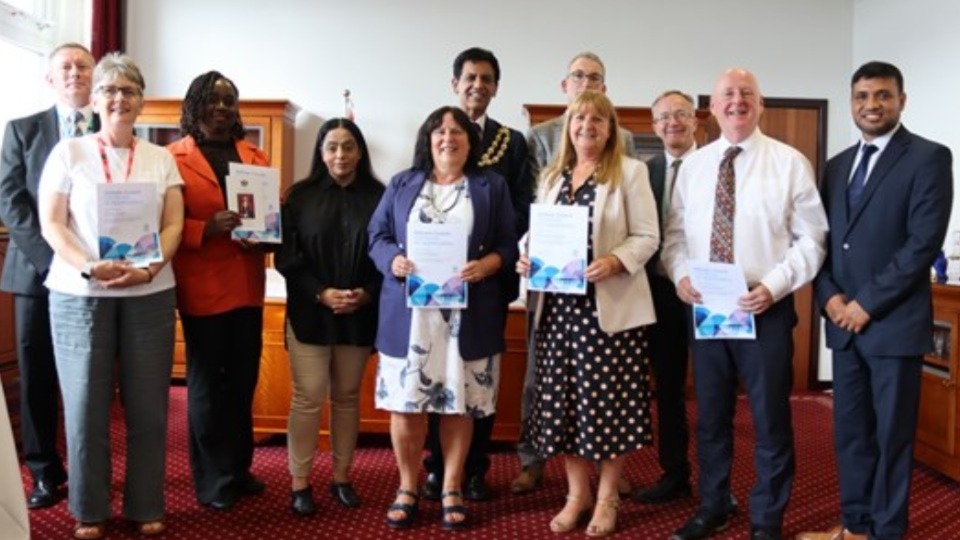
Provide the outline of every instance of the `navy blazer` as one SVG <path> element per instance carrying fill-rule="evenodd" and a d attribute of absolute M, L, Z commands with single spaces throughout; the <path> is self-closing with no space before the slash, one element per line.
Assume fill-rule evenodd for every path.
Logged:
<path fill-rule="evenodd" d="M 490 170 L 467 174 L 469 192 L 474 214 L 473 228 L 469 234 L 467 260 L 475 260 L 493 252 L 499 253 L 502 260 L 501 274 L 469 285 L 467 309 L 463 312 L 459 337 L 460 356 L 467 360 L 481 359 L 504 351 L 503 331 L 506 314 L 504 307 L 513 298 L 506 298 L 502 274 L 515 271 L 518 249 L 515 237 L 515 218 L 508 189 L 502 177 Z M 368 229 L 370 237 L 370 257 L 384 277 L 381 292 L 376 348 L 389 356 L 406 357 L 408 353 L 411 321 L 411 308 L 406 307 L 405 281 L 392 275 L 391 264 L 395 257 L 405 253 L 408 216 L 428 176 L 423 171 L 407 170 L 394 176 L 372 217 Z"/>
<path fill-rule="evenodd" d="M 826 326 L 827 345 L 834 349 L 845 349 L 855 343 L 862 355 L 919 356 L 931 349 L 932 315 L 930 268 L 942 247 L 953 203 L 952 155 L 948 148 L 913 134 L 901 125 L 880 156 L 869 176 L 859 206 L 848 216 L 846 190 L 859 145 L 855 145 L 831 159 L 827 164 L 821 188 L 821 196 L 829 219 L 828 256 L 814 283 L 816 296 L 822 307 L 835 294 L 845 294 L 848 300 L 856 300 L 872 319 L 862 333 L 856 336 L 836 326 L 827 317 Z"/>

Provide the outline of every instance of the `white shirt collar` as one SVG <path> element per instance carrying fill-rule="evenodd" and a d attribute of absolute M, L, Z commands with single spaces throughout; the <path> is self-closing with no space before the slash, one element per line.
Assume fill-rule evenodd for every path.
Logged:
<path fill-rule="evenodd" d="M 877 151 L 873 155 L 879 155 L 889 143 L 894 135 L 900 128 L 902 124 L 898 123 L 893 129 L 888 132 L 869 141 L 865 141 L 862 137 L 857 151 L 865 145 L 871 144 L 877 147 Z"/>

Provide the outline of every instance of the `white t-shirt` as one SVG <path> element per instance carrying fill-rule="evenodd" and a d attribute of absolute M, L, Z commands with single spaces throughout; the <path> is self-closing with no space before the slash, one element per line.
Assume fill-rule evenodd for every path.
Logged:
<path fill-rule="evenodd" d="M 96 135 L 92 134 L 76 138 L 64 139 L 53 148 L 42 173 L 39 186 L 39 198 L 59 194 L 68 194 L 68 228 L 76 235 L 90 260 L 97 260 L 99 252 L 97 228 L 97 184 L 107 183 Z M 167 149 L 137 138 L 129 179 L 126 175 L 130 148 L 105 148 L 113 182 L 133 182 L 154 183 L 156 187 L 158 229 L 161 223 L 164 199 L 167 189 L 184 184 L 174 159 Z M 170 265 L 164 265 L 151 282 L 124 288 L 107 289 L 83 278 L 80 271 L 55 253 L 45 284 L 50 290 L 80 296 L 122 297 L 147 295 L 174 287 L 175 281 Z"/>

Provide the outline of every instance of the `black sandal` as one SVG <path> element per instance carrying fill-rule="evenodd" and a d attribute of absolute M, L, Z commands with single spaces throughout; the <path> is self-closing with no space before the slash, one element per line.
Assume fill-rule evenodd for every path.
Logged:
<path fill-rule="evenodd" d="M 461 504 L 451 505 L 442 505 L 442 512 L 441 526 L 446 530 L 451 531 L 462 530 L 467 527 L 468 519 L 468 515 L 467 508 L 462 504 L 463 496 L 460 491 L 449 491 L 441 494 L 441 501 L 446 498 L 451 497 L 461 498 Z M 448 514 L 461 514 L 464 518 L 456 522 L 447 519 Z"/>
<path fill-rule="evenodd" d="M 418 512 L 419 500 L 419 495 L 406 489 L 401 488 L 395 493 L 398 497 L 402 495 L 412 498 L 414 501 L 412 504 L 395 502 L 388 508 L 388 513 L 395 511 L 401 511 L 405 513 L 405 517 L 401 519 L 394 519 L 387 515 L 386 520 L 386 524 L 390 527 L 396 529 L 406 529 L 412 526 Z"/>

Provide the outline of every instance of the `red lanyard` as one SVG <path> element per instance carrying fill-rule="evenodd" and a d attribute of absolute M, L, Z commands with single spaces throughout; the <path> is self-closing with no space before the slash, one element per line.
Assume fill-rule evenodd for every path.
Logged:
<path fill-rule="evenodd" d="M 105 177 L 107 183 L 112 183 L 112 177 L 107 157 L 105 144 L 102 138 L 98 136 L 96 137 L 102 162 L 102 165 Z M 136 138 L 133 138 L 130 145 L 127 164 L 126 173 L 123 182 L 128 181 L 131 173 L 135 150 L 136 142 Z"/>

